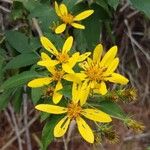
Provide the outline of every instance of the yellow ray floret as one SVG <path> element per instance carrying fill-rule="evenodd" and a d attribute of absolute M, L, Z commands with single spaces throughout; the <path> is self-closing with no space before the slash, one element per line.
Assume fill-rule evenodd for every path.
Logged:
<path fill-rule="evenodd" d="M 70 49 L 71 50 L 73 43 L 73 37 L 71 36 L 67 38 L 63 46 L 61 51 L 58 51 L 54 45 L 53 45 L 51 41 L 49 41 L 46 37 L 42 36 L 40 38 L 42 44 L 44 48 L 56 57 L 56 60 L 51 60 L 51 58 L 44 53 L 41 54 L 42 60 L 38 62 L 38 65 L 45 66 L 45 67 L 54 66 L 58 64 L 62 64 L 62 67 L 65 72 L 70 73 L 74 73 L 73 69 L 72 69 L 76 64 L 78 62 L 85 60 L 91 53 L 89 52 L 85 53 L 81 55 L 80 56 L 79 52 L 74 53 L 71 57 L 69 54 Z"/>
<path fill-rule="evenodd" d="M 70 25 L 74 27 L 75 28 L 81 29 L 85 29 L 85 26 L 78 23 L 77 22 L 82 20 L 88 17 L 92 14 L 93 14 L 94 10 L 86 10 L 75 16 L 68 12 L 68 10 L 65 4 L 60 4 L 59 7 L 56 1 L 55 2 L 55 9 L 56 13 L 59 17 L 62 22 L 62 24 L 58 26 L 55 30 L 55 33 L 58 34 L 59 34 L 65 31 L 67 25 Z"/>
<path fill-rule="evenodd" d="M 86 101 L 84 96 L 79 96 L 82 95 L 87 95 L 87 92 L 89 95 L 89 87 L 85 83 L 81 85 L 81 84 L 79 85 L 75 83 L 73 83 L 72 92 L 72 102 L 66 107 L 62 107 L 54 105 L 46 104 L 40 104 L 35 107 L 38 110 L 52 114 L 66 114 L 66 116 L 60 120 L 57 124 L 54 129 L 54 135 L 55 137 L 59 137 L 63 136 L 66 132 L 68 128 L 71 121 L 74 120 L 75 120 L 77 124 L 78 130 L 81 135 L 86 141 L 90 143 L 94 143 L 94 135 L 92 130 L 82 117 L 83 116 L 87 118 L 88 119 L 98 122 L 102 122 L 107 123 L 112 121 L 111 117 L 107 114 L 97 109 L 89 108 L 84 109 L 83 106 L 84 105 Z M 89 96 L 86 96 L 86 100 L 87 98 Z"/>
<path fill-rule="evenodd" d="M 62 70 L 57 69 L 54 67 L 47 67 L 48 71 L 50 72 L 50 76 L 48 77 L 39 77 L 41 78 L 34 79 L 28 83 L 28 86 L 32 88 L 36 88 L 46 86 L 50 87 L 49 86 L 51 82 L 55 83 L 55 87 L 54 87 L 52 99 L 55 104 L 59 103 L 62 98 L 63 95 L 59 92 L 63 87 L 62 83 L 60 82 L 64 79 L 68 81 L 79 83 L 84 79 L 84 75 L 80 74 L 81 73 L 76 73 L 72 74 L 66 73 Z"/>
<path fill-rule="evenodd" d="M 85 82 L 89 83 L 90 87 L 95 93 L 99 93 L 103 95 L 104 95 L 107 93 L 107 89 L 106 84 L 105 82 L 109 81 L 110 82 L 122 84 L 126 84 L 128 83 L 128 79 L 125 77 L 117 73 L 115 73 L 115 71 L 117 68 L 119 64 L 119 59 L 120 58 L 116 57 L 117 51 L 117 46 L 114 46 L 102 57 L 103 48 L 101 44 L 98 44 L 95 48 L 93 52 L 93 58 L 87 58 L 87 61 L 85 61 L 79 64 L 80 66 L 84 71 L 81 71 L 81 74 L 83 74 L 87 77 L 85 77 Z"/>

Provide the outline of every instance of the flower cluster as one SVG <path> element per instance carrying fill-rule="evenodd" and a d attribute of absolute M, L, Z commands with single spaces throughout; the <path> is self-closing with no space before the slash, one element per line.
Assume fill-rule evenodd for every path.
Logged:
<path fill-rule="evenodd" d="M 124 85 L 128 83 L 128 79 L 120 74 L 116 72 L 119 62 L 119 58 L 116 56 L 118 49 L 116 45 L 111 48 L 104 54 L 103 50 L 103 46 L 100 44 L 96 45 L 93 53 L 89 52 L 82 54 L 77 51 L 73 53 L 71 50 L 74 44 L 74 37 L 70 36 L 66 37 L 63 47 L 59 50 L 46 36 L 41 36 L 40 40 L 43 47 L 48 52 L 41 52 L 41 59 L 36 64 L 43 67 L 46 69 L 44 76 L 34 79 L 28 83 L 28 87 L 35 88 L 43 87 L 47 88 L 45 94 L 48 98 L 52 96 L 52 100 L 54 104 L 50 103 L 44 104 L 46 103 L 36 105 L 36 109 L 44 112 L 57 115 L 64 114 L 64 117 L 59 120 L 54 129 L 54 137 L 62 137 L 66 132 L 72 120 L 75 120 L 77 124 L 78 130 L 81 135 L 86 141 L 90 143 L 94 143 L 94 133 L 89 125 L 85 122 L 85 118 L 99 123 L 108 123 L 112 121 L 112 117 L 101 109 L 90 105 L 88 102 L 92 94 L 97 94 L 103 96 L 109 92 L 107 86 L 106 87 L 107 82 L 115 83 Z M 55 1 L 55 10 L 62 24 L 55 28 L 55 33 L 59 34 L 65 31 L 68 26 L 72 26 L 79 29 L 84 29 L 86 27 L 76 22 L 83 20 L 93 14 L 94 10 L 86 10 L 79 14 L 75 16 L 68 11 L 67 7 L 63 4 L 58 5 Z M 72 96 L 69 98 L 65 97 L 61 91 L 63 89 L 64 89 L 66 84 L 71 85 Z M 66 105 L 62 104 L 64 100 Z"/>

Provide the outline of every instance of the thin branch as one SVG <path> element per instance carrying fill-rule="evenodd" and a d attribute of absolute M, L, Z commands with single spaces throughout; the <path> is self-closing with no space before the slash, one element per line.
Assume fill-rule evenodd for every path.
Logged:
<path fill-rule="evenodd" d="M 24 124 L 26 128 L 25 132 L 26 136 L 27 146 L 27 150 L 32 150 L 31 140 L 30 136 L 29 129 L 27 126 L 28 122 L 28 116 L 27 111 L 28 107 L 27 109 L 28 106 L 27 101 L 28 99 L 26 91 L 26 86 L 24 86 L 24 91 L 25 93 L 23 95 L 23 107 L 24 105 L 23 109 L 24 119 Z"/>
<path fill-rule="evenodd" d="M 43 34 L 40 27 L 39 26 L 38 22 L 36 18 L 32 18 L 33 24 L 39 36 L 42 36 Z"/>
<path fill-rule="evenodd" d="M 8 106 L 10 107 L 8 107 L 10 111 L 13 123 L 14 123 L 14 127 L 17 139 L 18 139 L 18 142 L 19 150 L 23 150 L 21 139 L 19 133 L 19 128 L 17 124 L 17 122 L 15 116 L 14 111 L 11 105 Z"/>
<path fill-rule="evenodd" d="M 6 150 L 17 138 L 17 136 L 15 136 L 7 142 L 1 149 L 2 150 Z M 36 115 L 27 125 L 28 128 L 38 119 L 39 115 Z M 25 127 L 18 133 L 19 135 L 19 136 L 26 131 L 26 127 Z"/>

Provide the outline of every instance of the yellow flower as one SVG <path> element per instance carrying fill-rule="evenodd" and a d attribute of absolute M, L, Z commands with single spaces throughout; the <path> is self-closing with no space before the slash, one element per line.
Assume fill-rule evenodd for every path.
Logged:
<path fill-rule="evenodd" d="M 54 105 L 46 104 L 40 104 L 35 107 L 37 109 L 41 111 L 53 114 L 62 114 L 66 113 L 66 116 L 60 120 L 54 129 L 54 135 L 55 137 L 59 137 L 63 136 L 66 132 L 71 121 L 74 120 L 76 121 L 78 128 L 79 131 L 81 135 L 87 142 L 92 143 L 94 142 L 94 135 L 91 128 L 89 126 L 84 120 L 81 116 L 83 116 L 91 120 L 98 122 L 104 122 L 104 123 L 113 121 L 112 120 L 111 117 L 107 114 L 97 109 L 86 108 L 82 108 L 86 101 L 89 93 L 89 89 L 86 84 L 78 85 L 75 83 L 74 82 L 72 89 L 72 98 L 71 103 L 69 103 L 67 107 L 62 107 Z"/>
<path fill-rule="evenodd" d="M 47 67 L 48 70 L 51 74 L 51 76 L 38 78 L 36 79 L 34 79 L 28 83 L 28 86 L 32 88 L 36 88 L 48 85 L 53 82 L 56 82 L 55 89 L 54 87 L 53 95 L 52 99 L 55 104 L 59 103 L 59 102 L 61 99 L 63 95 L 61 93 L 57 92 L 63 88 L 61 81 L 63 79 L 67 80 L 68 81 L 76 82 L 78 83 L 82 81 L 80 80 L 83 80 L 82 74 L 81 76 L 80 73 L 70 74 L 66 74 L 64 71 L 56 69 L 55 67 Z"/>
<path fill-rule="evenodd" d="M 60 5 L 59 7 L 56 1 L 55 3 L 55 10 L 57 14 L 60 18 L 63 23 L 56 28 L 55 31 L 56 34 L 60 34 L 60 33 L 64 32 L 64 29 L 65 31 L 67 25 L 70 25 L 74 27 L 75 28 L 81 29 L 85 29 L 85 26 L 75 22 L 80 21 L 88 17 L 92 14 L 93 14 L 94 10 L 86 10 L 75 16 L 74 16 L 70 13 L 68 11 L 67 6 L 66 8 L 65 4 L 60 4 Z"/>
<path fill-rule="evenodd" d="M 70 57 L 68 53 L 70 50 L 73 44 L 73 37 L 71 36 L 67 38 L 64 44 L 61 52 L 59 52 L 56 48 L 46 37 L 42 36 L 40 38 L 42 44 L 45 49 L 55 56 L 56 56 L 56 60 L 51 60 L 49 56 L 42 53 L 43 56 L 42 57 L 41 55 L 42 59 L 39 63 L 38 61 L 38 65 L 47 66 L 45 67 L 50 66 L 55 66 L 55 65 L 60 63 L 61 65 L 62 63 L 62 67 L 65 72 L 70 73 L 74 73 L 74 71 L 72 69 L 78 61 L 79 62 L 84 60 L 92 53 L 88 52 L 81 55 L 80 56 L 79 52 L 74 53 L 71 57 Z"/>
<path fill-rule="evenodd" d="M 103 95 L 105 95 L 107 92 L 107 88 L 105 82 L 105 81 L 114 82 L 112 83 L 126 84 L 128 83 L 128 79 L 123 76 L 119 74 L 114 72 L 116 69 L 119 63 L 119 58 L 117 57 L 115 57 L 117 53 L 117 46 L 113 46 L 104 56 L 102 59 L 101 57 L 103 49 L 103 48 L 101 44 L 98 44 L 95 48 L 93 54 L 93 59 L 89 58 L 85 61 L 79 64 L 82 69 L 83 67 L 84 71 L 81 72 L 87 77 L 85 77 L 85 81 L 88 82 L 91 88 L 92 89 L 93 89 L 95 93 L 99 93 Z"/>

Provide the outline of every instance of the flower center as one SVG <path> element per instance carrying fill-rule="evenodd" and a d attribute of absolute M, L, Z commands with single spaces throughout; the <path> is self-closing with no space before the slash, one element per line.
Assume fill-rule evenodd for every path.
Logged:
<path fill-rule="evenodd" d="M 72 119 L 73 119 L 77 118 L 80 114 L 82 110 L 82 109 L 78 104 L 70 103 L 68 106 L 68 116 Z"/>
<path fill-rule="evenodd" d="M 71 24 L 73 21 L 73 16 L 70 14 L 65 14 L 67 15 L 63 15 L 61 18 L 63 22 L 67 24 Z"/>
<path fill-rule="evenodd" d="M 57 59 L 61 62 L 59 63 L 64 63 L 68 61 L 69 57 L 70 56 L 66 53 L 62 54 L 63 53 L 59 53 L 57 56 Z"/>
<path fill-rule="evenodd" d="M 56 70 L 54 74 L 53 75 L 53 79 L 54 81 L 58 81 L 61 80 L 64 74 L 64 71 L 62 71 Z"/>
<path fill-rule="evenodd" d="M 53 95 L 54 89 L 53 87 L 48 87 L 44 92 L 44 96 L 48 97 Z"/>
<path fill-rule="evenodd" d="M 92 66 L 90 67 L 85 71 L 86 75 L 90 78 L 90 80 L 100 81 L 103 80 L 103 74 L 106 70 L 107 68 L 106 67 Z"/>

